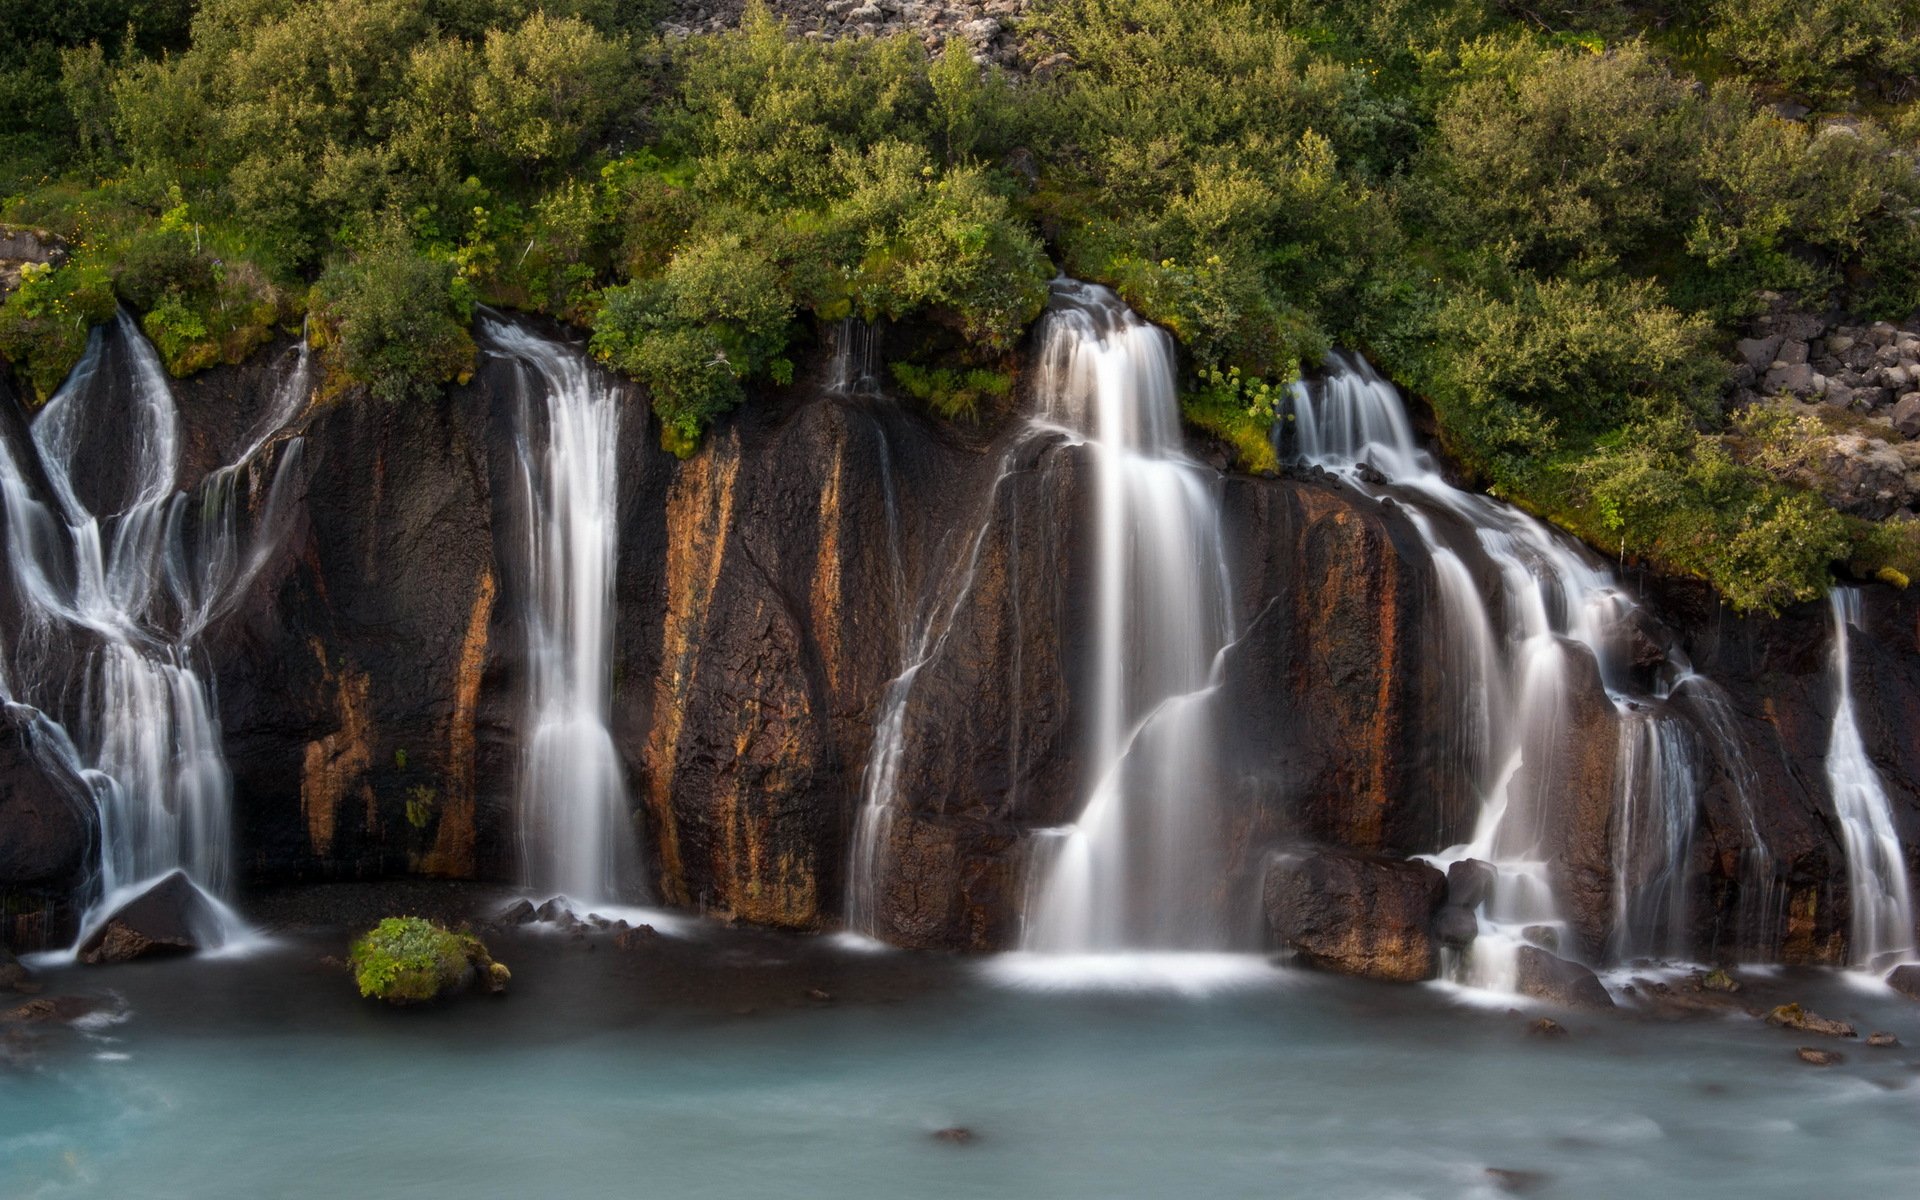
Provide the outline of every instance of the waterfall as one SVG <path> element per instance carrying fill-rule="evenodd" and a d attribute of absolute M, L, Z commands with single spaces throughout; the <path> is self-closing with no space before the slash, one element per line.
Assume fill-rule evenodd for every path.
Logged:
<path fill-rule="evenodd" d="M 849 316 L 838 323 L 833 342 L 833 349 L 826 389 L 829 394 L 844 396 L 876 396 L 882 392 L 882 381 L 879 372 L 880 331 L 878 325 Z"/>
<path fill-rule="evenodd" d="M 1850 588 L 1834 588 L 1830 600 L 1834 624 L 1832 659 L 1836 693 L 1836 710 L 1826 761 L 1826 771 L 1847 857 L 1851 903 L 1850 955 L 1853 965 L 1871 968 L 1914 951 L 1915 915 L 1910 884 L 1889 801 L 1880 776 L 1869 759 L 1856 721 L 1849 657 L 1849 629 L 1861 627 L 1860 592 Z"/>
<path fill-rule="evenodd" d="M 1668 953 L 1680 949 L 1685 937 L 1687 878 L 1697 788 L 1697 751 L 1688 729 L 1667 710 L 1681 684 L 1716 704 L 1716 691 L 1667 649 L 1651 695 L 1635 694 L 1625 645 L 1637 607 L 1611 574 L 1577 543 L 1504 504 L 1451 486 L 1417 443 L 1398 392 L 1363 362 L 1334 358 L 1323 383 L 1293 389 L 1293 428 L 1299 458 L 1341 475 L 1368 494 L 1392 493 L 1426 547 L 1435 571 L 1446 620 L 1443 670 L 1459 691 L 1455 765 L 1474 781 L 1483 803 L 1473 840 L 1436 857 L 1442 862 L 1475 857 L 1496 867 L 1495 891 L 1481 912 L 1483 933 L 1458 973 L 1469 982 L 1506 991 L 1513 985 L 1514 955 L 1522 940 L 1547 940 L 1564 947 L 1567 926 L 1552 884 L 1542 836 L 1551 798 L 1545 777 L 1527 777 L 1568 744 L 1562 724 L 1574 696 L 1571 654 L 1592 653 L 1619 719 L 1612 834 L 1615 921 L 1611 954 Z M 1462 550 L 1492 569 L 1493 594 L 1485 596 Z M 1462 527 L 1472 535 L 1463 547 L 1448 540 L 1444 532 Z"/>
<path fill-rule="evenodd" d="M 191 492 L 179 491 L 180 417 L 156 353 L 123 311 L 112 339 L 96 328 L 80 365 L 36 417 L 24 445 L 0 435 L 0 500 L 4 500 L 9 558 L 21 612 L 11 645 L 0 644 L 0 700 L 26 709 L 45 734 L 34 742 L 89 782 L 99 807 L 102 852 L 89 924 L 158 877 L 181 869 L 203 890 L 219 897 L 231 889 L 231 779 L 198 639 L 241 599 L 286 534 L 303 444 L 290 438 L 269 471 L 261 453 L 303 408 L 311 386 L 305 338 L 261 419 L 237 457 Z M 118 462 L 87 461 L 91 472 L 116 478 L 80 480 L 81 447 L 110 437 Z M 241 932 L 236 917 L 217 904 L 226 928 L 202 932 L 215 943 Z M 89 507 L 82 494 L 110 493 L 116 483 L 121 494 Z"/>
<path fill-rule="evenodd" d="M 517 553 L 528 664 L 521 754 L 516 792 L 526 875 L 534 888 L 589 903 L 619 899 L 640 888 L 637 840 L 633 831 L 621 762 L 611 734 L 613 586 L 617 547 L 619 396 L 578 349 L 535 334 L 519 324 L 483 316 L 481 330 L 492 352 L 512 362 L 516 381 L 515 448 L 522 537 Z"/>
<path fill-rule="evenodd" d="M 1174 342 L 1166 332 L 1144 321 L 1104 288 L 1058 282 L 1041 337 L 1038 420 L 1083 441 L 1093 465 L 1094 583 L 1090 720 L 1085 739 L 1086 804 L 1077 823 L 1049 835 L 1024 936 L 1025 948 L 1048 952 L 1225 948 L 1228 926 L 1211 898 L 1221 876 L 1220 822 L 1205 802 L 1218 791 L 1208 780 L 1216 752 L 1212 709 L 1217 655 L 1232 638 L 1216 476 L 1181 453 Z"/>

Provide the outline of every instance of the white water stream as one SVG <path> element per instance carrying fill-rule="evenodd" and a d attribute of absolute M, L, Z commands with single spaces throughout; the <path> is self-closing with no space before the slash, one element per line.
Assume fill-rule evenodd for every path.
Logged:
<path fill-rule="evenodd" d="M 10 563 L 22 620 L 0 643 L 0 700 L 33 710 L 37 747 L 88 782 L 98 805 L 102 846 L 94 899 L 83 928 L 160 877 L 179 869 L 214 898 L 231 889 L 231 786 L 215 704 L 197 639 L 242 597 L 285 535 L 302 448 L 293 437 L 268 470 L 260 453 L 304 407 L 312 384 L 305 342 L 237 458 L 190 492 L 178 490 L 182 435 L 178 410 L 157 355 L 124 312 L 113 335 L 96 329 L 81 363 L 33 421 L 29 446 L 0 437 L 0 500 L 4 501 Z M 104 435 L 123 453 L 120 496 L 89 509 L 76 478 L 84 445 Z M 200 932 L 213 945 L 242 932 L 237 919 L 216 901 L 223 928 Z"/>
<path fill-rule="evenodd" d="M 1915 948 L 1915 914 L 1908 872 L 1883 781 L 1868 757 L 1856 717 L 1849 658 L 1850 630 L 1861 626 L 1860 594 L 1851 588 L 1836 588 L 1831 594 L 1834 634 L 1831 656 L 1836 692 L 1836 709 L 1825 767 L 1847 858 L 1851 899 L 1850 958 L 1854 966 L 1873 968 L 1910 956 Z"/>
<path fill-rule="evenodd" d="M 613 591 L 617 546 L 619 403 L 615 391 L 577 348 L 537 335 L 520 324 L 484 317 L 481 330 L 492 351 L 514 362 L 516 376 L 515 446 L 524 543 L 517 549 L 527 651 L 524 739 L 516 790 L 527 881 L 536 889 L 590 904 L 625 898 L 640 889 L 638 855 L 621 762 L 611 734 Z"/>

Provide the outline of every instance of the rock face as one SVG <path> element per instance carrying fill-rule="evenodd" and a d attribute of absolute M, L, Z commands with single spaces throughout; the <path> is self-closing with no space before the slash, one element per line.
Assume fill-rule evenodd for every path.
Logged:
<path fill-rule="evenodd" d="M 78 948 L 79 961 L 92 965 L 119 963 L 137 959 L 193 953 L 202 947 L 219 920 L 204 896 L 183 873 L 175 871 L 115 911 L 86 938 Z"/>
<path fill-rule="evenodd" d="M 1316 852 L 1300 856 L 1278 854 L 1267 869 L 1263 901 L 1272 943 L 1307 966 L 1363 978 L 1402 983 L 1424 981 L 1437 975 L 1438 945 L 1431 932 L 1432 921 L 1446 898 L 1446 879 L 1438 870 L 1422 862 L 1386 860 L 1339 853 Z"/>
<path fill-rule="evenodd" d="M 1561 1007 L 1597 1010 L 1611 1009 L 1615 1004 L 1606 989 L 1589 969 L 1532 946 L 1521 946 L 1517 953 L 1517 988 L 1520 993 Z"/>
<path fill-rule="evenodd" d="M 0 941 L 30 951 L 69 941 L 75 931 L 75 895 L 90 871 L 98 842 L 97 816 L 88 787 L 63 761 L 44 730 L 23 710 L 0 710 Z"/>
<path fill-rule="evenodd" d="M 1920 966 L 1909 964 L 1894 968 L 1886 978 L 1886 982 L 1895 990 L 1912 999 L 1920 1000 Z"/>
<path fill-rule="evenodd" d="M 1092 577 L 1087 450 L 1004 419 L 976 428 L 939 423 L 900 402 L 827 396 L 817 374 L 742 406 L 684 463 L 660 452 L 642 395 L 623 392 L 612 726 L 655 899 L 757 924 L 808 930 L 837 927 L 845 911 L 848 863 L 883 708 L 910 666 L 912 693 L 895 730 L 900 765 L 879 844 L 875 931 L 902 945 L 985 951 L 1017 943 L 1037 831 L 1072 821 L 1087 790 L 1080 740 Z M 237 608 L 203 637 L 233 771 L 239 871 L 248 887 L 306 878 L 518 878 L 514 785 L 525 671 L 511 364 L 487 357 L 472 381 L 427 404 L 388 407 L 349 393 L 299 419 L 301 516 Z M 1273 479 L 1228 475 L 1218 483 L 1236 637 L 1219 661 L 1220 784 L 1225 860 L 1209 891 L 1240 945 L 1257 945 L 1278 901 L 1303 955 L 1393 979 L 1428 975 L 1436 936 L 1461 945 L 1487 881 L 1466 863 L 1439 893 L 1453 908 L 1436 930 L 1431 868 L 1397 861 L 1467 841 L 1479 804 L 1459 754 L 1459 685 L 1442 666 L 1450 630 L 1432 565 L 1406 512 L 1309 469 Z M 1653 615 L 1620 670 L 1644 674 L 1679 651 L 1716 687 L 1687 682 L 1658 711 L 1685 729 L 1698 780 L 1696 829 L 1687 849 L 1681 946 L 1692 958 L 1844 962 L 1849 898 L 1823 767 L 1832 716 L 1827 609 L 1813 604 L 1771 620 L 1733 618 L 1697 588 L 1652 579 L 1638 584 Z M 1538 802 L 1529 840 L 1550 864 L 1580 958 L 1606 954 L 1616 912 L 1620 724 L 1590 653 L 1564 642 L 1570 696 L 1551 740 L 1525 747 L 1512 786 Z M 92 804 L 79 780 L 52 778 L 16 727 L 0 730 L 0 892 L 10 940 L 76 887 L 93 855 Z M 1920 870 L 1920 598 L 1872 588 L 1852 655 L 1863 733 Z M 223 462 L 282 369 L 274 353 L 179 384 L 187 472 Z M 1345 932 L 1268 866 L 1276 850 L 1305 845 L 1335 848 L 1317 868 L 1369 927 Z M 260 471 L 293 453 L 290 439 L 268 447 Z M 0 570 L 0 619 L 9 614 L 11 575 Z M 0 395 L 0 420 L 21 423 L 19 407 Z"/>

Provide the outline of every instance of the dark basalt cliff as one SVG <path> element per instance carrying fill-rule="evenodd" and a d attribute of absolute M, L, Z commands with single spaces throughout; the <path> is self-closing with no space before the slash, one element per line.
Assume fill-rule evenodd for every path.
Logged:
<path fill-rule="evenodd" d="M 1083 790 L 1077 736 L 1091 578 L 1086 450 L 998 425 L 954 428 L 888 401 L 836 398 L 808 380 L 743 407 L 683 463 L 660 451 L 642 396 L 630 394 L 623 419 L 613 725 L 656 900 L 759 924 L 811 931 L 840 923 L 855 814 L 880 712 L 894 678 L 919 663 L 900 736 L 905 752 L 875 895 L 879 933 L 901 944 L 984 951 L 1016 940 L 1030 830 L 1069 822 Z M 509 366 L 486 358 L 474 379 L 431 404 L 389 406 L 351 394 L 321 402 L 297 424 L 304 506 L 288 538 L 207 645 L 234 782 L 239 861 L 247 887 L 318 878 L 516 878 L 514 780 L 524 665 Z M 1230 863 L 1216 887 L 1256 920 L 1262 874 L 1275 851 L 1311 843 L 1392 858 L 1434 851 L 1469 839 L 1479 806 L 1457 745 L 1459 699 L 1433 570 L 1404 511 L 1314 473 L 1220 481 L 1237 635 L 1221 662 L 1222 796 Z M 1688 928 L 1693 952 L 1835 962 L 1845 956 L 1847 877 L 1822 766 L 1832 715 L 1828 610 L 1813 604 L 1776 620 L 1735 619 L 1692 587 L 1649 581 L 1650 603 L 1700 672 L 1720 685 L 1725 703 L 1703 706 L 1687 685 L 1664 703 L 1693 730 L 1702 767 Z M 1585 952 L 1602 953 L 1613 923 L 1617 716 L 1588 658 L 1587 681 L 1554 746 L 1529 747 L 1523 773 L 1553 801 L 1540 836 Z M 1852 663 L 1864 736 L 1892 796 L 1911 858 L 1920 841 L 1920 601 L 1875 587 Z M 12 912 L 29 911 L 70 889 L 94 837 L 70 781 L 47 780 L 15 736 L 0 738 L 0 880 Z M 273 384 L 274 356 L 178 384 L 192 478 L 215 462 Z M 1780 866 L 1762 895 L 1745 863 L 1756 829 Z M 291 443 L 279 441 L 253 469 L 269 471 Z M 0 420 L 22 420 L 10 394 Z"/>

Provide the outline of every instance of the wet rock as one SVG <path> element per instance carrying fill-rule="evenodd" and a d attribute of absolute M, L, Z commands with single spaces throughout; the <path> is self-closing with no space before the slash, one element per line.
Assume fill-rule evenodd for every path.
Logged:
<path fill-rule="evenodd" d="M 1496 869 L 1489 864 L 1476 859 L 1464 859 L 1449 865 L 1447 872 L 1447 904 L 1475 910 L 1490 897 L 1497 880 Z"/>
<path fill-rule="evenodd" d="M 978 1135 L 970 1128 L 957 1126 L 937 1130 L 931 1135 L 935 1140 L 954 1145 L 970 1145 L 978 1139 Z"/>
<path fill-rule="evenodd" d="M 86 784 L 39 740 L 39 729 L 28 715 L 0 709 L 0 889 L 62 890 L 78 882 L 86 871 L 96 839 L 96 811 Z"/>
<path fill-rule="evenodd" d="M 1532 946 L 1522 946 L 1517 953 L 1518 976 L 1517 987 L 1521 994 L 1563 1007 L 1582 1009 L 1612 1009 L 1615 1004 L 1604 986 L 1588 968 Z"/>
<path fill-rule="evenodd" d="M 1560 936 L 1558 928 L 1552 925 L 1537 924 L 1524 927 L 1521 932 L 1522 939 L 1533 945 L 1549 951 L 1555 951 L 1559 948 Z"/>
<path fill-rule="evenodd" d="M 1801 1047 L 1796 1050 L 1796 1056 L 1802 1061 L 1811 1065 L 1822 1067 L 1832 1066 L 1844 1062 L 1844 1056 L 1834 1051 L 1810 1047 Z"/>
<path fill-rule="evenodd" d="M 1886 982 L 1896 991 L 1912 999 L 1920 1000 L 1920 964 L 1906 964 L 1894 968 L 1886 977 Z"/>
<path fill-rule="evenodd" d="M 823 989 L 816 987 L 807 988 L 805 993 L 808 999 L 818 1002 L 829 1002 L 833 1000 L 833 996 Z"/>
<path fill-rule="evenodd" d="M 1822 1017 L 1805 1009 L 1799 1003 L 1789 1003 L 1778 1006 L 1769 1012 L 1766 1018 L 1767 1023 L 1778 1027 L 1842 1038 L 1852 1038 L 1857 1036 L 1854 1027 L 1847 1023 Z"/>
<path fill-rule="evenodd" d="M 1338 973 L 1391 982 L 1420 982 L 1437 974 L 1437 946 L 1431 932 L 1433 919 L 1446 897 L 1446 878 L 1430 864 L 1323 851 L 1304 855 L 1278 855 L 1268 866 L 1263 889 L 1268 926 L 1273 943 L 1307 966 Z"/>
<path fill-rule="evenodd" d="M 509 925 L 523 925 L 532 923 L 538 919 L 538 915 L 530 900 L 520 899 L 507 907 L 501 914 L 500 919 L 502 923 Z"/>
<path fill-rule="evenodd" d="M 1739 991 L 1742 985 L 1724 969 L 1717 968 L 1700 977 L 1699 986 L 1709 992 L 1732 993 Z"/>
<path fill-rule="evenodd" d="M 1866 1046 L 1877 1048 L 1898 1048 L 1902 1043 L 1894 1033 L 1881 1031 L 1871 1033 L 1866 1040 Z"/>
<path fill-rule="evenodd" d="M 614 943 L 616 948 L 623 951 L 630 951 L 656 943 L 660 936 L 651 925 L 643 923 L 630 929 L 615 932 Z"/>
<path fill-rule="evenodd" d="M 1444 948 L 1463 949 L 1469 946 L 1476 940 L 1478 933 L 1477 919 L 1473 911 L 1465 907 L 1449 904 L 1440 909 L 1433 922 L 1433 935 Z"/>
<path fill-rule="evenodd" d="M 119 963 L 143 958 L 196 953 L 219 928 L 219 918 L 203 893 L 181 872 L 176 870 L 115 911 L 83 941 L 77 954 L 80 962 L 92 965 Z"/>
<path fill-rule="evenodd" d="M 1542 1017 L 1530 1023 L 1527 1027 L 1527 1035 L 1549 1040 L 1563 1039 L 1569 1036 L 1568 1031 L 1561 1025 L 1550 1018 Z"/>

